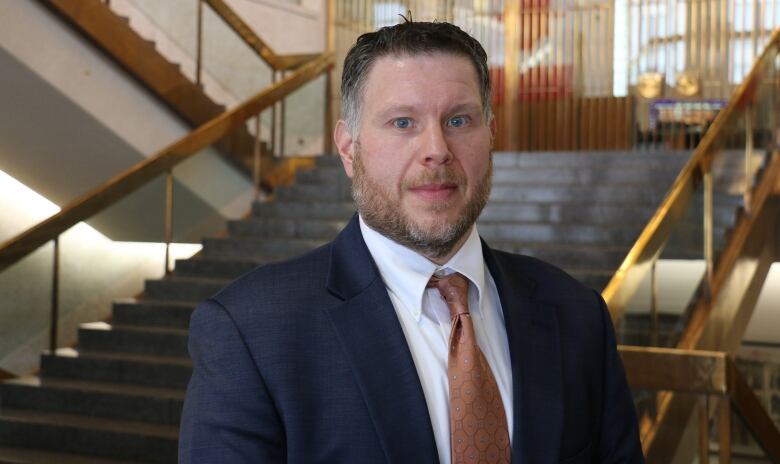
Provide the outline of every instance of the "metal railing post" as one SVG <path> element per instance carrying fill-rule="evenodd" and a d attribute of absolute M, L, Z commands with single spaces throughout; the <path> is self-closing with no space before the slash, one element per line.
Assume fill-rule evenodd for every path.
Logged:
<path fill-rule="evenodd" d="M 172 169 L 169 169 L 166 174 L 166 186 L 165 209 L 164 215 L 165 253 L 165 260 L 164 267 L 165 275 L 169 275 L 171 273 L 170 264 L 170 246 L 172 241 L 173 231 L 173 178 Z"/>
<path fill-rule="evenodd" d="M 271 137 L 270 144 L 271 154 L 276 157 L 276 152 L 277 144 L 276 146 L 277 126 L 277 109 L 278 103 L 274 103 L 271 109 Z M 271 76 L 272 76 L 271 80 L 272 84 L 275 84 L 277 80 L 277 71 L 274 69 L 272 69 Z"/>
<path fill-rule="evenodd" d="M 698 409 L 699 422 L 698 426 L 699 452 L 699 464 L 709 464 L 709 395 L 705 394 L 699 402 Z"/>
<path fill-rule="evenodd" d="M 651 346 L 658 346 L 659 341 L 658 314 L 658 300 L 657 277 L 657 268 L 658 258 L 654 257 L 652 262 L 650 274 L 651 284 L 650 319 L 650 342 Z"/>
<path fill-rule="evenodd" d="M 332 101 L 334 93 L 332 88 L 333 84 L 333 71 L 329 70 L 326 74 L 325 83 L 325 95 L 323 147 L 323 155 L 332 152 L 332 141 L 334 126 L 333 103 Z M 325 42 L 326 52 L 333 53 L 335 50 L 335 16 L 336 0 L 326 0 L 326 23 Z"/>
<path fill-rule="evenodd" d="M 714 198 L 712 173 L 710 167 L 706 167 L 707 171 L 703 174 L 703 187 L 704 191 L 703 206 L 703 251 L 706 267 L 707 294 L 710 295 L 712 288 L 712 281 L 714 269 L 713 221 L 713 196 Z"/>
<path fill-rule="evenodd" d="M 280 105 L 280 133 L 279 148 L 279 152 L 278 157 L 285 157 L 285 147 L 286 125 L 285 121 L 286 109 L 286 98 L 281 100 Z M 285 76 L 285 72 L 281 70 L 281 76 L 283 80 Z"/>
<path fill-rule="evenodd" d="M 261 113 L 258 113 L 255 119 L 255 134 L 253 160 L 253 173 L 254 197 L 256 201 L 260 199 L 261 183 Z"/>
<path fill-rule="evenodd" d="M 196 73 L 195 78 L 197 86 L 202 84 L 202 58 L 203 52 L 202 48 L 203 30 L 203 0 L 196 0 L 197 4 L 196 45 Z"/>
<path fill-rule="evenodd" d="M 719 464 L 731 464 L 731 413 L 730 400 L 727 395 L 722 395 L 718 401 L 718 424 Z"/>
<path fill-rule="evenodd" d="M 754 123 L 753 116 L 753 106 L 752 104 L 746 109 L 745 116 L 745 183 L 743 196 L 744 204 L 744 208 L 747 213 L 750 213 L 752 177 L 752 164 L 754 140 L 753 139 L 753 127 Z"/>
<path fill-rule="evenodd" d="M 58 345 L 58 321 L 59 299 L 59 269 L 60 265 L 59 248 L 59 234 L 53 241 L 53 269 L 51 295 L 51 321 L 49 347 L 50 353 L 55 353 Z"/>

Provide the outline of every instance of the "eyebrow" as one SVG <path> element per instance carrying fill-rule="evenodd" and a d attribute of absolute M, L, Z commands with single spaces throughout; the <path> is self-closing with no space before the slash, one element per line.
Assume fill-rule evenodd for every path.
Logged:
<path fill-rule="evenodd" d="M 453 113 L 466 112 L 472 112 L 470 111 L 478 112 L 482 112 L 482 104 L 473 103 L 469 102 L 470 103 L 465 103 L 459 104 L 454 107 L 449 111 Z"/>

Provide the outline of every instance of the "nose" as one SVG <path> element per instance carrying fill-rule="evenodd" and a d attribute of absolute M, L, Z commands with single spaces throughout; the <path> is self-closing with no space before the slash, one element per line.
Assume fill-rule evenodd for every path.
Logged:
<path fill-rule="evenodd" d="M 440 124 L 429 124 L 421 134 L 422 140 L 421 161 L 426 165 L 434 166 L 442 164 L 447 164 L 451 161 L 453 156 L 449 148 L 447 140 Z"/>

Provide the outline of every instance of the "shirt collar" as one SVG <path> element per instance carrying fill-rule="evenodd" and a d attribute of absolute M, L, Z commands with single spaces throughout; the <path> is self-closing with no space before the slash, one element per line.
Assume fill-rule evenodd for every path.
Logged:
<path fill-rule="evenodd" d="M 476 287 L 479 307 L 482 306 L 485 284 L 485 268 L 480 239 L 475 224 L 471 229 L 467 239 L 458 251 L 446 264 L 439 266 L 417 252 L 397 243 L 369 227 L 360 216 L 360 228 L 365 242 L 389 291 L 393 293 L 418 321 L 422 312 L 422 300 L 427 284 L 434 272 L 441 270 L 446 274 L 457 272 L 463 275 Z"/>

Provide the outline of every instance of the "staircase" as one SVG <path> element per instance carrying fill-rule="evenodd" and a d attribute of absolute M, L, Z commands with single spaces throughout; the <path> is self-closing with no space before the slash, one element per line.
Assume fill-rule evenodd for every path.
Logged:
<path fill-rule="evenodd" d="M 78 349 L 64 348 L 42 355 L 40 376 L 15 379 L 0 384 L 0 463 L 137 462 L 171 463 L 176 461 L 178 426 L 186 386 L 191 368 L 186 348 L 189 317 L 197 302 L 215 293 L 228 282 L 256 265 L 297 255 L 332 239 L 353 215 L 349 184 L 336 157 L 321 157 L 315 170 L 298 173 L 296 184 L 278 189 L 274 201 L 254 204 L 249 218 L 229 222 L 225 237 L 204 239 L 202 253 L 191 259 L 177 262 L 175 272 L 166 278 L 146 281 L 144 293 L 136 298 L 114 302 L 112 321 L 81 324 Z M 602 288 L 620 263 L 688 157 L 690 153 L 604 152 L 600 153 L 501 153 L 494 155 L 494 184 L 490 201 L 479 221 L 479 233 L 495 248 L 533 255 L 558 265 L 596 289 Z M 701 256 L 695 239 L 681 235 L 671 247 L 673 254 Z M 729 202 L 719 202 L 723 210 L 716 213 L 718 230 L 725 231 L 734 212 Z M 691 236 L 701 236 L 695 224 L 690 225 Z"/>
<path fill-rule="evenodd" d="M 107 4 L 100 0 L 80 0 L 76 2 L 68 0 L 42 0 L 42 4 L 49 8 L 70 24 L 77 31 L 101 49 L 132 77 L 147 89 L 186 123 L 194 128 L 206 123 L 225 111 L 226 107 L 213 101 L 205 92 L 201 85 L 191 81 L 185 76 L 179 65 L 171 62 L 158 51 L 154 41 L 144 39 L 131 26 L 127 18 L 116 15 Z M 216 146 L 228 161 L 248 176 L 252 174 L 255 137 L 243 126 L 220 142 Z M 265 155 L 262 166 L 267 170 L 274 164 Z M 263 153 L 269 154 L 268 148 L 264 142 L 261 147 Z"/>

